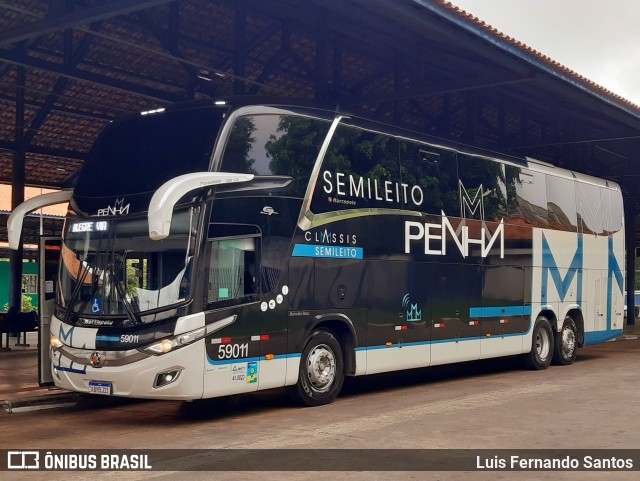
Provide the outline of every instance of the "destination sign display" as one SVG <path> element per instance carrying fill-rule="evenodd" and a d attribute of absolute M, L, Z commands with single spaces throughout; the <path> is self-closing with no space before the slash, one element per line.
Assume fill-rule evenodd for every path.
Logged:
<path fill-rule="evenodd" d="M 82 222 L 76 222 L 72 224 L 71 223 L 70 232 L 74 233 L 91 232 L 104 232 L 108 231 L 108 221 L 84 221 Z"/>

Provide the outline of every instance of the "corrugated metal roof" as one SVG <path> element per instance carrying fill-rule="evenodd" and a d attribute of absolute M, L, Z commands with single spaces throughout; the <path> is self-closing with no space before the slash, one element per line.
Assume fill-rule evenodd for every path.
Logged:
<path fill-rule="evenodd" d="M 72 3 L 70 13 L 54 0 L 22 0 L 19 5 L 0 4 L 0 182 L 10 183 L 15 144 L 16 104 L 19 90 L 25 95 L 26 179 L 28 185 L 70 186 L 99 132 L 115 118 L 185 99 L 204 99 L 235 94 L 272 95 L 318 100 L 375 120 L 402 125 L 408 129 L 509 154 L 532 156 L 567 168 L 615 179 L 629 191 L 639 196 L 636 154 L 639 150 L 640 107 L 615 94 L 444 0 L 149 0 L 144 2 L 92 0 Z M 25 67 L 25 89 L 17 88 L 18 68 Z M 92 13 L 103 12 L 97 21 Z"/>

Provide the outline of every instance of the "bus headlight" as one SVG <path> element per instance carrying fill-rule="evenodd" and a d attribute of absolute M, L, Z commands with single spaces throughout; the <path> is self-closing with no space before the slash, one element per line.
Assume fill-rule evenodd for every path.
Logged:
<path fill-rule="evenodd" d="M 161 355 L 190 344 L 204 337 L 206 333 L 206 328 L 203 327 L 198 329 L 172 337 L 166 338 L 139 349 L 142 352 L 153 355 Z"/>

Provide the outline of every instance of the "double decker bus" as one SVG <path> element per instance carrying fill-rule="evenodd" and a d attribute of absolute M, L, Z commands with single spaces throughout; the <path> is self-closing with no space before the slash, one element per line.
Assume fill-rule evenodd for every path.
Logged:
<path fill-rule="evenodd" d="M 621 190 L 615 183 L 550 166 L 532 159 L 492 154 L 343 114 L 299 105 L 213 101 L 144 112 L 110 124 L 97 140 L 72 189 L 31 199 L 14 211 L 9 222 L 10 242 L 17 246 L 24 213 L 43 205 L 68 200 L 56 292 L 56 311 L 51 323 L 51 358 L 55 385 L 78 392 L 145 398 L 193 400 L 284 387 L 304 405 L 322 405 L 336 399 L 345 377 L 519 354 L 533 370 L 574 363 L 577 348 L 619 336 L 623 328 L 624 226 Z"/>

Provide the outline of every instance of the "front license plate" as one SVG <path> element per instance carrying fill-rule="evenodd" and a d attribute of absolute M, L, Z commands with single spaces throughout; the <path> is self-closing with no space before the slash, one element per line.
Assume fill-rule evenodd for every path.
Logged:
<path fill-rule="evenodd" d="M 107 382 L 103 382 L 89 381 L 89 393 L 103 395 L 111 395 L 112 389 L 112 384 Z"/>

